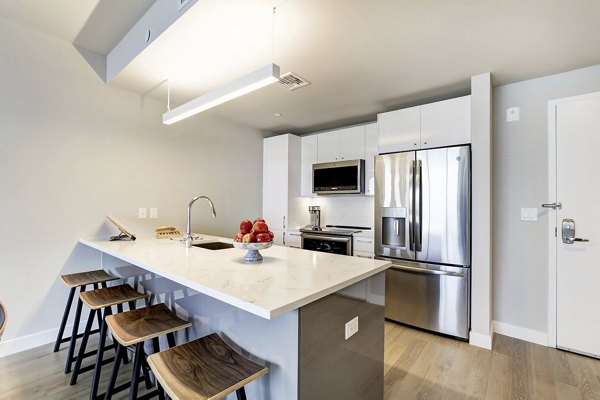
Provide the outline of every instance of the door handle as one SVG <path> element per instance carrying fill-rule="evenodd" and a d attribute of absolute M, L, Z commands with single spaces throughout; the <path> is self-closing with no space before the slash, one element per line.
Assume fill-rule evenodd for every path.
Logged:
<path fill-rule="evenodd" d="M 562 209 L 562 203 L 558 202 L 554 202 L 556 203 L 545 203 L 541 205 L 544 208 L 550 208 L 555 210 L 558 209 Z"/>
<path fill-rule="evenodd" d="M 563 243 L 568 244 L 572 244 L 575 242 L 589 242 L 589 239 L 579 238 L 575 237 L 575 223 L 573 219 L 567 218 L 562 220 L 562 239 Z"/>
<path fill-rule="evenodd" d="M 396 236 L 399 236 L 400 232 L 399 231 L 399 221 L 398 219 L 394 219 L 394 232 Z"/>
<path fill-rule="evenodd" d="M 415 267 L 393 264 L 390 269 L 403 271 L 423 274 L 428 275 L 441 275 L 445 276 L 462 277 L 466 276 L 464 274 L 448 271 L 435 270 L 424 268 Z"/>

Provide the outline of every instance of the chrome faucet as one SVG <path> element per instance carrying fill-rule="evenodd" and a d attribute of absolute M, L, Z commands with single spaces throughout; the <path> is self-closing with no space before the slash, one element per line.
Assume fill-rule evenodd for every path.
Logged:
<path fill-rule="evenodd" d="M 187 212 L 187 220 L 186 233 L 184 238 L 185 242 L 187 248 L 190 248 L 192 243 L 191 224 L 191 209 L 193 204 L 199 199 L 203 199 L 207 200 L 210 205 L 212 210 L 212 215 L 214 219 L 216 217 L 216 213 L 213 202 L 212 203 L 211 199 L 205 196 L 196 196 L 189 202 Z"/>

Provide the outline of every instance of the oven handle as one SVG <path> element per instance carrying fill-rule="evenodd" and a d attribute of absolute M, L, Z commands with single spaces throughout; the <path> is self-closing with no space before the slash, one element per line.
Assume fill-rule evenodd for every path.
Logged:
<path fill-rule="evenodd" d="M 335 237 L 320 235 L 302 234 L 301 237 L 305 239 L 326 240 L 338 242 L 345 242 L 347 243 L 351 241 L 350 237 L 345 237 L 339 238 L 341 237 Z"/>
<path fill-rule="evenodd" d="M 448 276 L 459 277 L 463 278 L 466 275 L 460 273 L 445 271 L 435 270 L 424 268 L 413 267 L 400 265 L 392 264 L 391 269 L 399 270 L 409 272 L 426 274 L 431 275 L 443 275 Z"/>

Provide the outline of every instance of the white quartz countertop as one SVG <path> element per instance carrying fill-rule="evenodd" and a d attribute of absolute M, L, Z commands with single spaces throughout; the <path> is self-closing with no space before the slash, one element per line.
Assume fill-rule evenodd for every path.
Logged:
<path fill-rule="evenodd" d="M 260 251 L 264 258 L 260 264 L 249 264 L 244 262 L 245 251 L 237 249 L 210 250 L 196 247 L 186 248 L 183 243 L 166 239 L 156 239 L 152 237 L 138 237 L 136 241 L 118 241 L 79 239 L 81 243 L 157 274 L 219 300 L 264 318 L 271 319 L 319 299 L 387 269 L 392 263 L 385 261 L 338 255 L 278 246 Z M 201 234 L 203 239 L 197 242 L 231 242 L 231 240 Z"/>

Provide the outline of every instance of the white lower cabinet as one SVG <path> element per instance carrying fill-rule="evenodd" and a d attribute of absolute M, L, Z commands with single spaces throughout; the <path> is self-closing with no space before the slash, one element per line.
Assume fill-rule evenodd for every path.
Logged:
<path fill-rule="evenodd" d="M 353 240 L 353 255 L 357 257 L 368 258 L 374 258 L 374 239 L 372 231 L 368 231 L 364 232 L 360 232 L 354 235 Z"/>
<path fill-rule="evenodd" d="M 284 232 L 284 238 L 283 245 L 290 247 L 297 248 L 301 248 L 301 239 L 300 232 L 297 230 L 288 230 Z"/>
<path fill-rule="evenodd" d="M 275 245 L 284 245 L 284 238 L 285 230 L 281 229 L 269 229 L 273 232 L 274 236 L 273 241 Z"/>

